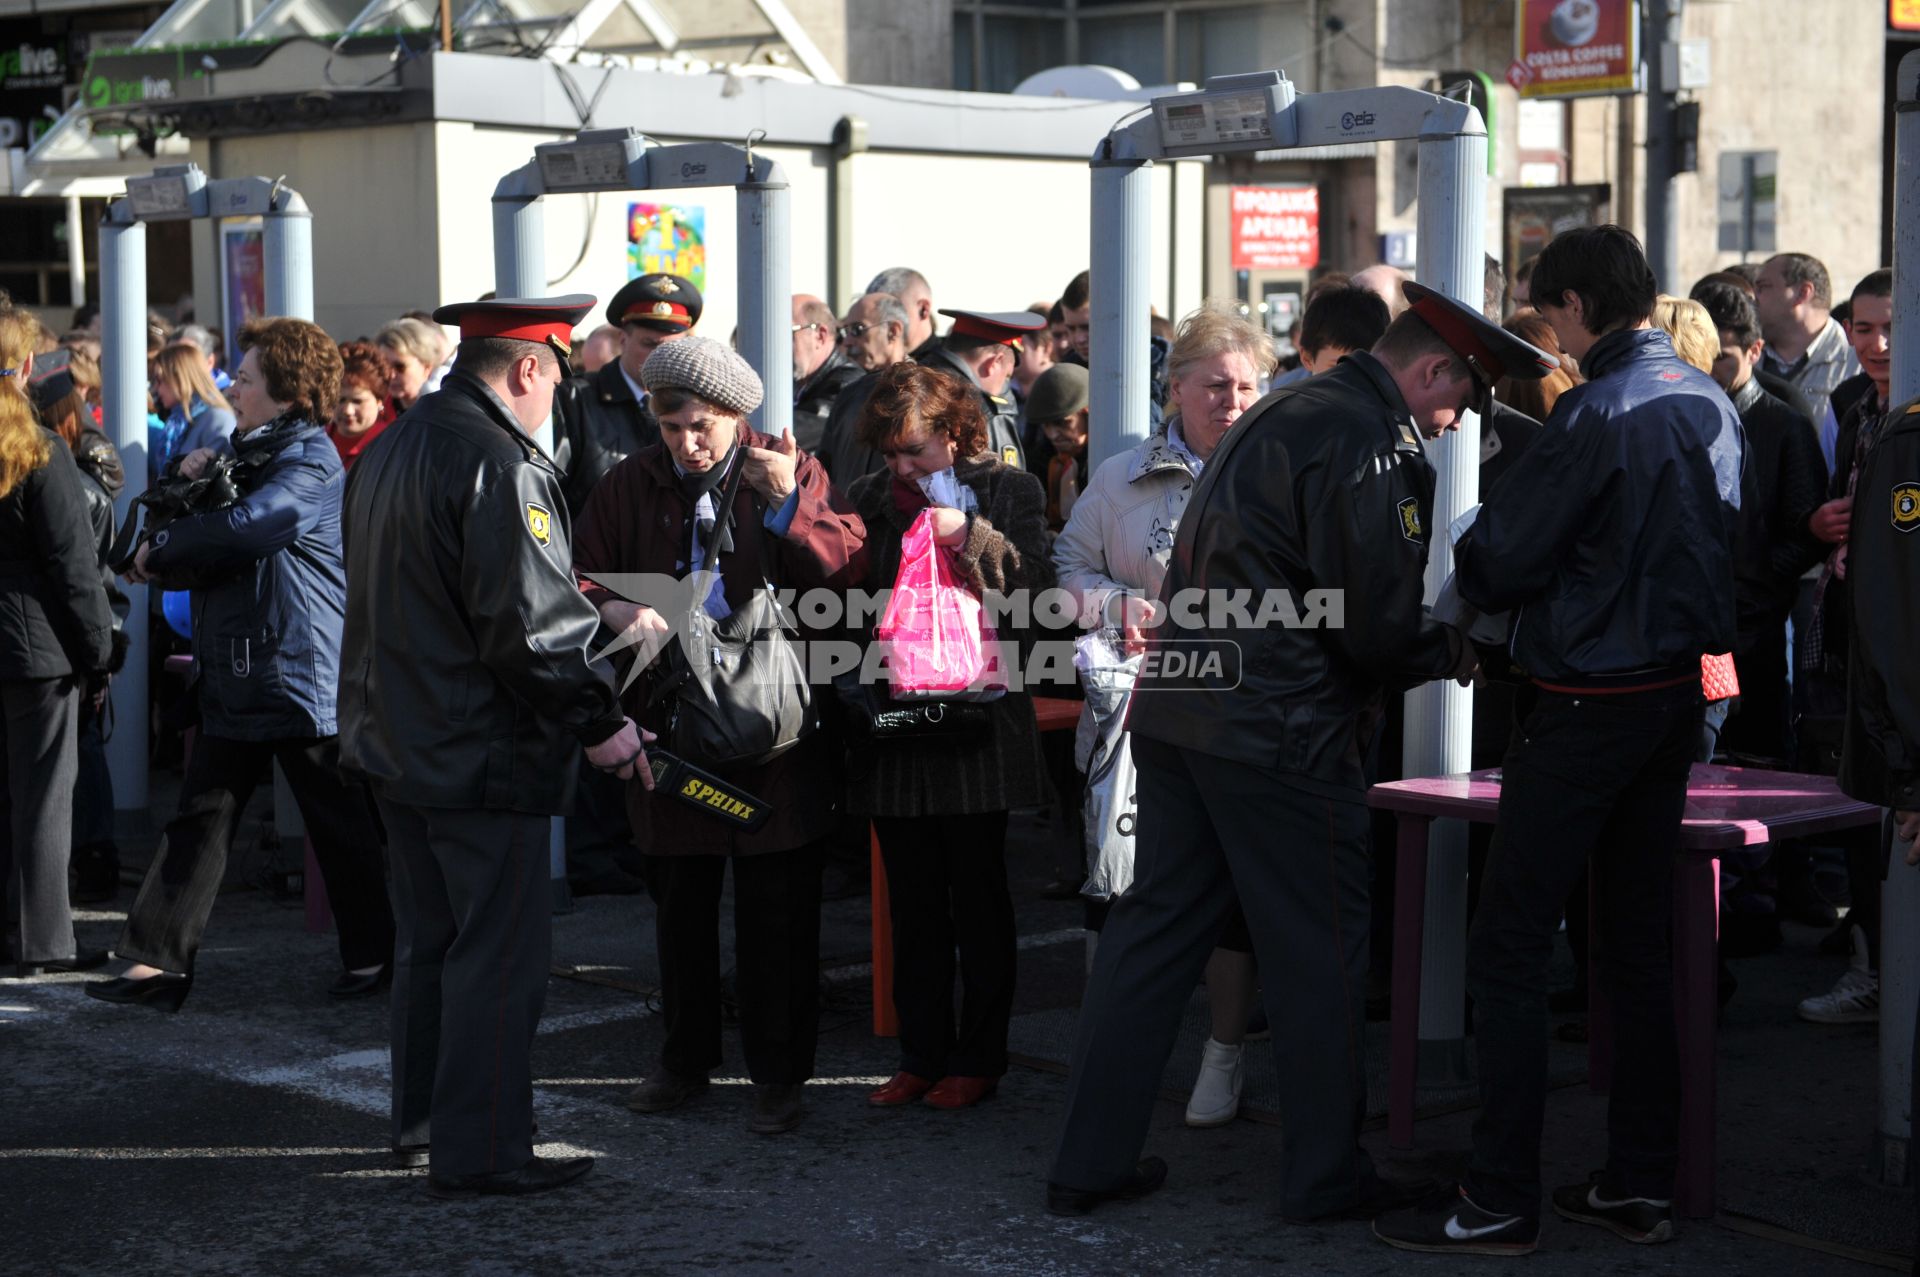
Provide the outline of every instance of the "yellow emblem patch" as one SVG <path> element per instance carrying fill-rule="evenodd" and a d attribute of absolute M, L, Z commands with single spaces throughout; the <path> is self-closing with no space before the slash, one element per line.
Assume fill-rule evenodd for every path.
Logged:
<path fill-rule="evenodd" d="M 1894 486 L 1892 497 L 1892 520 L 1894 528 L 1903 532 L 1911 532 L 1920 527 L 1920 481 L 1908 481 Z"/>
<path fill-rule="evenodd" d="M 1016 447 L 1010 445 L 1002 448 L 1002 459 L 1004 464 L 1015 467 L 1019 466 L 1020 462 L 1018 451 Z"/>
<path fill-rule="evenodd" d="M 1424 542 L 1426 538 L 1417 499 L 1410 497 L 1398 502 L 1397 509 L 1403 535 L 1407 540 L 1415 542 Z"/>
<path fill-rule="evenodd" d="M 550 545 L 552 528 L 552 515 L 548 509 L 535 503 L 527 503 L 526 508 L 527 527 L 532 537 L 543 547 Z"/>

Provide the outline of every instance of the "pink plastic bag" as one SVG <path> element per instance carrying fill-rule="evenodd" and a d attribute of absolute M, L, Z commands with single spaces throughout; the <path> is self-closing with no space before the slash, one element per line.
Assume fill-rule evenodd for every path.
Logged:
<path fill-rule="evenodd" d="M 902 538 L 901 562 L 875 638 L 881 643 L 893 697 L 900 699 L 977 699 L 1002 694 L 1008 686 L 999 668 L 997 634 L 984 621 L 982 602 L 960 578 L 954 551 L 934 543 L 930 509 L 921 512 Z"/>

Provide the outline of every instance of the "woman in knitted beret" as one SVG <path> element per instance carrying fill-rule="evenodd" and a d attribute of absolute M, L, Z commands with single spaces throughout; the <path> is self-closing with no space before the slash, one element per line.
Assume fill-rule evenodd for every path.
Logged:
<path fill-rule="evenodd" d="M 666 1112 L 706 1092 L 710 1073 L 721 1061 L 722 1034 L 718 912 L 727 862 L 733 862 L 737 988 L 742 1042 L 755 1097 L 750 1129 L 768 1135 L 790 1130 L 802 1120 L 801 1085 L 812 1075 L 817 1027 L 818 942 L 823 840 L 835 827 L 840 786 L 830 738 L 817 730 L 766 763 L 723 769 L 727 778 L 762 799 L 774 814 L 763 828 L 749 834 L 635 783 L 627 789 L 629 814 L 655 903 L 666 1035 L 660 1065 L 628 1096 L 627 1107 L 642 1113 Z M 573 540 L 579 572 L 688 576 L 718 536 L 717 585 L 700 605 L 715 619 L 732 614 L 769 583 L 777 589 L 847 588 L 865 572 L 864 522 L 832 487 L 823 468 L 787 435 L 772 440 L 745 423 L 762 398 L 761 379 L 731 347 L 689 335 L 661 345 L 641 369 L 662 440 L 627 457 L 593 488 Z M 643 672 L 631 682 L 624 701 L 631 717 L 666 740 L 669 705 L 651 695 L 667 669 L 663 654 L 677 619 L 589 584 L 585 590 L 609 628 L 627 638 Z M 717 509 L 734 470 L 742 472 L 730 512 Z"/>

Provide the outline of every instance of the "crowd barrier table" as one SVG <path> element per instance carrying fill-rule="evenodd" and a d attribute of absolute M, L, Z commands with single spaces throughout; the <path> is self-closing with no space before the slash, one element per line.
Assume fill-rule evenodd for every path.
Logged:
<path fill-rule="evenodd" d="M 893 971 L 890 908 L 885 871 L 877 832 L 870 827 L 870 852 L 873 1033 L 880 1037 L 896 1037 L 899 1029 L 893 999 Z M 1033 702 L 1038 729 L 1041 733 L 1075 730 L 1083 702 L 1074 699 L 1035 696 Z"/>
<path fill-rule="evenodd" d="M 1845 797 L 1830 777 L 1696 764 L 1692 770 L 1675 867 L 1673 952 L 1676 1014 L 1682 1084 L 1678 1205 L 1688 1217 L 1710 1216 L 1715 1209 L 1717 954 L 1719 864 L 1722 853 L 1872 823 L 1880 818 L 1880 809 Z M 1418 1047 L 1420 984 L 1429 825 L 1437 817 L 1492 823 L 1497 817 L 1501 772 L 1491 770 L 1378 784 L 1369 791 L 1368 805 L 1398 814 L 1388 1129 L 1392 1147 L 1412 1148 Z M 1611 1031 L 1598 981 L 1589 981 L 1589 1080 L 1596 1092 L 1606 1090 L 1611 1068 Z"/>

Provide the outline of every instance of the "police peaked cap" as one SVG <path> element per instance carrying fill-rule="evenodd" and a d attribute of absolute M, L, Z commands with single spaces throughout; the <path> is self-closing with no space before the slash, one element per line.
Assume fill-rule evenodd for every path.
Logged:
<path fill-rule="evenodd" d="M 1558 359 L 1487 320 L 1481 313 L 1427 286 L 1409 280 L 1401 285 L 1411 312 L 1421 318 L 1464 361 L 1483 385 L 1489 388 L 1505 376 L 1523 380 L 1537 380 L 1562 367 Z"/>
<path fill-rule="evenodd" d="M 683 277 L 664 273 L 640 275 L 624 285 L 613 297 L 607 308 L 607 320 L 616 327 L 637 324 L 667 332 L 685 333 L 697 324 L 703 309 L 703 298 L 692 282 Z"/>
<path fill-rule="evenodd" d="M 988 344 L 1001 344 L 1019 348 L 1023 337 L 1047 329 L 1047 318 L 1028 311 L 987 312 L 942 308 L 938 313 L 952 318 L 954 322 L 949 331 L 950 336 L 965 338 Z"/>
<path fill-rule="evenodd" d="M 432 312 L 435 323 L 458 326 L 462 340 L 497 337 L 548 344 L 564 359 L 571 354 L 571 337 L 576 326 L 598 301 L 591 294 L 573 294 L 547 298 L 501 298 L 445 305 Z"/>

